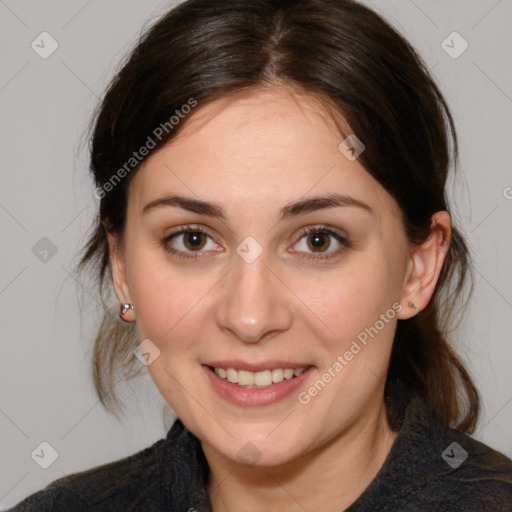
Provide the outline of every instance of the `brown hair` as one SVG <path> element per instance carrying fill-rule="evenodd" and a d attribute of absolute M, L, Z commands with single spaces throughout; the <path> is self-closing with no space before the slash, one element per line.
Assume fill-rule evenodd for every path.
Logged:
<path fill-rule="evenodd" d="M 363 166 L 394 198 L 400 207 L 407 236 L 412 243 L 421 243 L 429 237 L 431 216 L 435 211 L 449 210 L 445 189 L 449 170 L 457 157 L 457 141 L 452 118 L 444 99 L 415 50 L 375 12 L 352 0 L 188 0 L 174 8 L 145 32 L 110 85 L 96 115 L 91 147 L 91 170 L 101 196 L 99 214 L 78 268 L 94 265 L 101 294 L 105 298 L 105 283 L 112 284 L 105 227 L 121 237 L 125 222 L 127 189 L 138 165 L 113 184 L 113 177 L 151 137 L 157 149 L 177 135 L 187 123 L 187 117 L 171 127 L 170 117 L 193 99 L 200 107 L 214 100 L 282 82 L 320 97 L 342 114 L 353 132 L 367 147 L 359 158 Z M 387 395 L 395 382 L 402 382 L 425 398 L 444 424 L 469 432 L 474 431 L 479 411 L 479 397 L 471 378 L 448 342 L 455 317 L 462 312 L 470 297 L 473 283 L 468 248 L 460 232 L 454 226 L 450 247 L 433 295 L 426 309 L 414 318 L 398 322 L 386 384 Z M 137 374 L 133 351 L 136 341 L 134 328 L 120 323 L 115 314 L 107 310 L 96 338 L 93 358 L 94 380 L 100 400 L 113 413 L 120 405 L 115 392 L 115 375 L 119 372 L 128 379 Z M 467 282 L 472 285 L 464 301 Z"/>

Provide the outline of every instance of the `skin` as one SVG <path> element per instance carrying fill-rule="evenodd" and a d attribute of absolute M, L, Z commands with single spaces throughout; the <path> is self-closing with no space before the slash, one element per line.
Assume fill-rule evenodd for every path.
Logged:
<path fill-rule="evenodd" d="M 342 510 L 356 500 L 379 471 L 397 435 L 388 425 L 383 399 L 384 385 L 396 323 L 417 313 L 409 302 L 424 310 L 432 295 L 450 242 L 451 222 L 447 212 L 437 212 L 432 218 L 432 235 L 422 246 L 413 246 L 407 241 L 397 203 L 358 161 L 348 160 L 337 148 L 344 138 L 318 100 L 281 85 L 197 108 L 178 137 L 147 158 L 129 185 L 126 229 L 122 241 L 108 234 L 115 291 L 120 302 L 135 305 L 124 317 L 137 323 L 140 340 L 149 339 L 161 352 L 148 369 L 158 389 L 188 429 L 199 437 L 210 468 L 209 494 L 215 511 Z M 350 348 L 352 341 L 397 302 L 402 308 L 307 405 L 299 403 L 296 392 L 276 404 L 247 408 L 225 401 L 212 387 L 200 363 L 230 359 L 250 361 L 286 360 L 315 366 L 301 390 L 307 390 Z M 279 220 L 280 210 L 290 202 L 333 193 L 346 194 L 369 205 L 374 213 L 352 206 L 326 208 Z M 216 203 L 226 212 L 224 220 L 174 206 L 164 206 L 141 213 L 146 204 L 172 194 Z M 189 223 L 209 230 L 199 254 L 183 235 L 167 241 L 167 245 L 192 257 L 182 258 L 165 250 L 162 240 Z M 330 235 L 321 236 L 322 250 L 318 253 L 309 242 L 313 236 L 301 235 L 301 229 L 324 224 L 350 240 L 347 248 Z M 248 264 L 235 250 L 248 235 L 254 238 L 264 251 L 254 262 Z M 260 459 L 248 467 L 236 457 L 247 443 L 254 444 Z"/>

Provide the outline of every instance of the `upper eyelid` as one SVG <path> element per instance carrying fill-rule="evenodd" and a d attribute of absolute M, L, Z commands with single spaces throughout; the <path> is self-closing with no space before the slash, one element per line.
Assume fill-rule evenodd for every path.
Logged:
<path fill-rule="evenodd" d="M 186 225 L 178 227 L 174 230 L 168 233 L 164 238 L 170 238 L 177 235 L 184 234 L 191 232 L 200 232 L 205 234 L 213 238 L 212 232 L 209 228 L 199 225 L 192 224 L 190 225 Z"/>
<path fill-rule="evenodd" d="M 299 236 L 302 236 L 311 232 L 315 232 L 315 230 L 319 232 L 325 232 L 339 235 L 339 236 L 344 238 L 348 238 L 348 234 L 343 230 L 339 228 L 334 227 L 327 224 L 317 224 L 315 225 L 308 226 L 299 230 Z"/>
<path fill-rule="evenodd" d="M 338 235 L 343 238 L 348 238 L 348 236 L 343 230 L 331 226 L 327 224 L 315 224 L 317 225 L 312 225 L 299 229 L 297 236 L 303 237 L 305 235 L 316 230 L 319 232 L 327 232 Z M 213 238 L 211 229 L 198 224 L 189 224 L 191 225 L 181 226 L 164 237 L 166 238 L 170 238 L 177 235 L 184 234 L 197 231 L 207 235 Z"/>

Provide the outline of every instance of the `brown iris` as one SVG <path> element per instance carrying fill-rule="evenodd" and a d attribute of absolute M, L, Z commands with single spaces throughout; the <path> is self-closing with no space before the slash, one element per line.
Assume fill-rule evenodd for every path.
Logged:
<path fill-rule="evenodd" d="M 183 241 L 185 246 L 190 250 L 195 250 L 202 249 L 206 243 L 206 234 L 199 232 L 188 232 L 183 235 Z"/>
<path fill-rule="evenodd" d="M 330 242 L 329 236 L 323 233 L 313 233 L 308 236 L 307 240 L 308 246 L 312 251 L 317 252 L 322 252 L 329 248 Z"/>

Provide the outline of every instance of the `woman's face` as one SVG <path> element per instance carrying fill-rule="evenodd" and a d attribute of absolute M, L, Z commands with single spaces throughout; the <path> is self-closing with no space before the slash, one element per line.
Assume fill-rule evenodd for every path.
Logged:
<path fill-rule="evenodd" d="M 410 267 L 409 248 L 396 202 L 356 159 L 349 159 L 339 148 L 343 138 L 324 109 L 313 98 L 282 88 L 258 92 L 229 102 L 218 101 L 192 112 L 190 122 L 180 136 L 147 159 L 130 184 L 126 227 L 122 257 L 115 272 L 116 292 L 134 305 L 138 332 L 150 354 L 148 370 L 161 393 L 184 423 L 207 446 L 230 459 L 268 465 L 284 463 L 325 445 L 339 436 L 356 434 L 381 413 L 383 388 L 400 304 L 408 304 L 404 290 Z M 292 369 L 307 368 L 297 377 L 289 378 Z"/>

